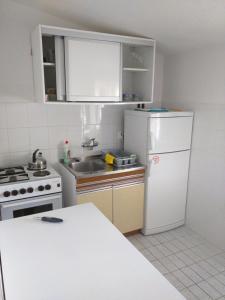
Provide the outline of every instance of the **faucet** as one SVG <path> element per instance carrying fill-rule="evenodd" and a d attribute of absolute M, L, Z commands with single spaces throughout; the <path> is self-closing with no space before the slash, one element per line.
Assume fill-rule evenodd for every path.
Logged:
<path fill-rule="evenodd" d="M 89 139 L 81 145 L 83 146 L 81 147 L 87 148 L 89 150 L 93 150 L 94 147 L 98 146 L 98 142 L 94 139 L 96 138 L 91 138 Z"/>

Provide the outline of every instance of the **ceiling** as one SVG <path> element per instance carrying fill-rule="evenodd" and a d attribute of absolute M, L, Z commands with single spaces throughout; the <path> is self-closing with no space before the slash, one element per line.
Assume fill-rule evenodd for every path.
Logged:
<path fill-rule="evenodd" d="M 14 1 L 28 5 L 62 18 L 70 22 L 84 26 L 92 30 L 113 33 L 137 35 L 155 38 L 163 51 L 170 52 L 183 51 L 192 48 L 196 48 L 212 44 L 219 44 L 225 41 L 225 0 L 65 0 L 61 1 L 57 0 L 14 0 Z"/>

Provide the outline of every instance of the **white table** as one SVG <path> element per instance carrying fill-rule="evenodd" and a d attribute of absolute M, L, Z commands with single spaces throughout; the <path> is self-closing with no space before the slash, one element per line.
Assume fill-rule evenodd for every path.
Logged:
<path fill-rule="evenodd" d="M 63 218 L 65 222 L 56 224 L 46 223 L 36 219 L 36 215 L 0 222 L 0 246 L 5 294 L 6 300 L 148 300 L 152 300 L 180 300 L 184 298 L 144 257 L 92 204 L 85 204 L 48 212 L 40 215 L 56 216 Z"/>

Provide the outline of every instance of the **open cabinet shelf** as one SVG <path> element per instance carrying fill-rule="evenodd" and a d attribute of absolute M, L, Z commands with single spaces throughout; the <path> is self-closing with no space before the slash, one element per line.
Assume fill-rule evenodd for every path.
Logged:
<path fill-rule="evenodd" d="M 55 63 L 47 62 L 45 62 L 43 63 L 44 67 L 55 67 Z"/>
<path fill-rule="evenodd" d="M 139 72 L 148 72 L 149 70 L 150 69 L 142 68 L 138 68 L 134 67 L 136 68 L 130 67 L 123 67 L 123 71 Z"/>

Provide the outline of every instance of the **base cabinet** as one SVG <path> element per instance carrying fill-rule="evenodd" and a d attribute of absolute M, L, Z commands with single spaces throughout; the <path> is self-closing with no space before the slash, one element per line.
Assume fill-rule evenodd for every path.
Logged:
<path fill-rule="evenodd" d="M 111 221 L 113 220 L 112 215 L 112 188 L 108 188 L 110 189 L 99 190 L 97 191 L 93 191 L 85 193 L 84 193 L 77 195 L 77 204 L 82 204 L 86 203 L 91 202 Z"/>
<path fill-rule="evenodd" d="M 77 204 L 81 204 L 91 202 L 123 233 L 125 233 L 140 229 L 143 227 L 144 193 L 144 183 L 135 183 L 135 184 L 116 186 L 105 189 L 93 191 L 85 192 L 77 195 Z"/>
<path fill-rule="evenodd" d="M 143 228 L 143 220 L 144 198 L 144 183 L 139 183 L 141 184 L 136 184 L 127 186 L 113 187 L 113 222 L 116 227 L 123 233 L 130 232 L 139 229 Z"/>

